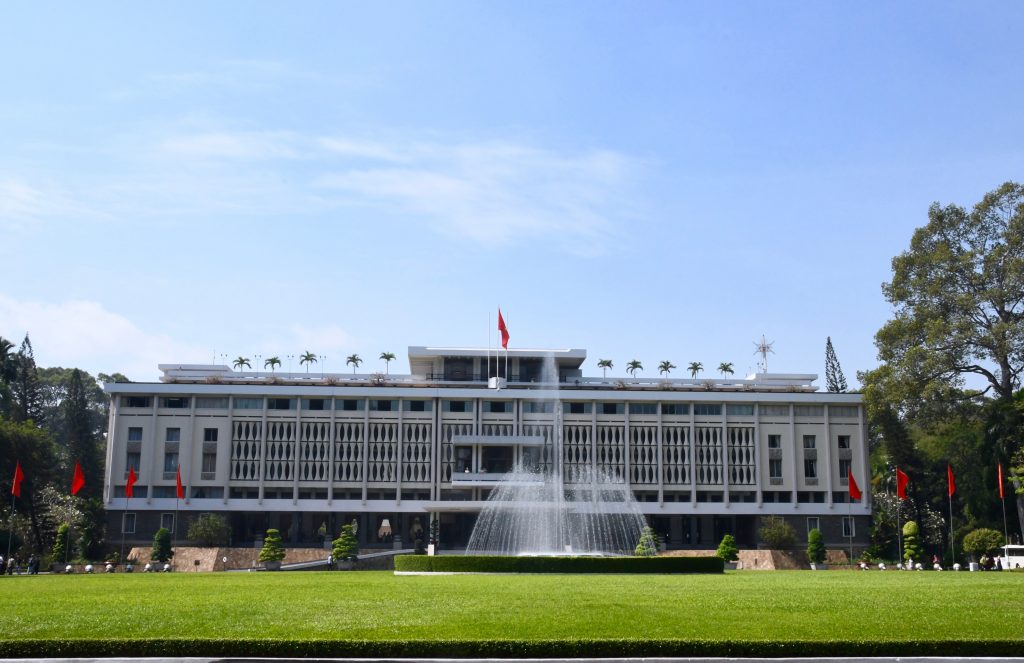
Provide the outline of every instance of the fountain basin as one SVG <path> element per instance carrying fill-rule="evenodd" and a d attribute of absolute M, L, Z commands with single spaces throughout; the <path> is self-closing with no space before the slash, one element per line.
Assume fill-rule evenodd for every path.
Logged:
<path fill-rule="evenodd" d="M 580 555 L 543 556 L 470 555 L 401 555 L 395 557 L 395 575 L 510 574 L 552 573 L 561 574 L 669 574 L 724 573 L 724 563 L 719 557 L 648 557 Z"/>

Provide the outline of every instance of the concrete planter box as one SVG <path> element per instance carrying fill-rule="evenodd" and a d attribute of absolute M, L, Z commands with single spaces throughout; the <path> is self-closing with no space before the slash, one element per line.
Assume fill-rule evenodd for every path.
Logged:
<path fill-rule="evenodd" d="M 264 564 L 264 568 L 268 571 L 278 571 L 281 569 L 282 561 L 267 561 L 262 564 Z"/>
<path fill-rule="evenodd" d="M 828 564 L 823 563 L 817 564 L 815 563 L 811 563 L 810 566 L 812 570 L 828 570 Z"/>

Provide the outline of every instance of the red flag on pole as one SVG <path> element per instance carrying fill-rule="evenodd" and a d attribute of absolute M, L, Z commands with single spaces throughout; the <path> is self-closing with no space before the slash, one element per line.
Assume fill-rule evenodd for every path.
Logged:
<path fill-rule="evenodd" d="M 507 346 L 509 339 L 509 334 L 500 309 L 499 307 L 498 314 L 498 329 L 501 335 L 501 343 L 503 348 L 507 350 Z"/>
<path fill-rule="evenodd" d="M 79 462 L 76 462 L 71 488 L 71 495 L 74 496 L 85 486 L 85 477 Z"/>
<path fill-rule="evenodd" d="M 899 499 L 907 499 L 906 488 L 909 482 L 909 476 L 897 467 L 896 469 L 897 489 L 897 494 Z"/>
<path fill-rule="evenodd" d="M 125 490 L 125 494 L 127 498 L 133 498 L 133 488 L 137 480 L 137 477 L 133 466 L 131 466 L 127 480 Z"/>
<path fill-rule="evenodd" d="M 24 474 L 20 466 L 20 461 L 17 461 L 13 479 L 11 494 L 19 499 L 21 496 L 21 484 L 24 478 Z"/>
<path fill-rule="evenodd" d="M 180 465 L 178 465 L 176 473 L 176 493 L 178 499 L 184 499 L 185 496 L 180 474 Z"/>
<path fill-rule="evenodd" d="M 854 474 L 851 469 L 848 476 L 849 482 L 848 489 L 851 500 L 862 500 L 862 493 L 855 480 Z"/>
<path fill-rule="evenodd" d="M 998 486 L 999 496 L 1001 500 L 1005 499 L 1004 494 L 1004 485 L 1002 469 L 1001 462 L 998 465 Z"/>
<path fill-rule="evenodd" d="M 949 463 L 947 463 L 948 494 L 948 497 L 952 497 L 955 492 L 955 486 L 954 475 L 952 471 L 951 467 Z"/>

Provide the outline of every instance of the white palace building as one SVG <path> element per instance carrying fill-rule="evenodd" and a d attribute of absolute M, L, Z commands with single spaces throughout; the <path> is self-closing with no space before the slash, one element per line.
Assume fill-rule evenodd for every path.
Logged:
<path fill-rule="evenodd" d="M 252 546 L 270 526 L 280 529 L 289 546 L 316 545 L 337 536 L 341 525 L 357 520 L 361 548 L 412 546 L 411 540 L 437 520 L 441 550 L 456 550 L 466 545 L 479 510 L 490 492 L 517 463 L 550 472 L 567 483 L 594 469 L 629 484 L 644 515 L 670 548 L 715 548 L 723 535 L 732 532 L 741 547 L 756 547 L 761 518 L 782 515 L 803 538 L 811 528 L 820 528 L 829 547 L 866 546 L 871 501 L 849 502 L 848 473 L 866 487 L 867 436 L 861 395 L 817 391 L 816 375 L 760 373 L 741 379 L 594 378 L 581 375 L 586 350 L 511 350 L 499 360 L 485 349 L 409 347 L 409 375 L 237 372 L 224 365 L 161 365 L 161 383 L 110 383 L 104 386 L 112 397 L 106 463 L 105 499 L 111 540 L 123 532 L 126 541 L 147 545 L 161 525 L 173 529 L 181 542 L 189 521 L 205 513 L 220 513 L 231 523 L 234 545 Z M 129 466 L 139 474 L 132 499 L 124 497 Z M 176 499 L 178 467 L 185 499 Z"/>

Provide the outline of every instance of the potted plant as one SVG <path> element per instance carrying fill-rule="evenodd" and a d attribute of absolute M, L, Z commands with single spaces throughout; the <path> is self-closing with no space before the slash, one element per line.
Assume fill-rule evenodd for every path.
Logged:
<path fill-rule="evenodd" d="M 641 557 L 652 557 L 657 556 L 657 539 L 653 529 L 649 526 L 645 526 L 642 530 L 641 535 L 634 552 L 635 555 Z"/>
<path fill-rule="evenodd" d="M 739 551 L 734 538 L 731 534 L 724 535 L 716 552 L 716 556 L 722 559 L 725 563 L 725 567 L 729 569 L 736 569 Z"/>
<path fill-rule="evenodd" d="M 826 550 L 823 542 L 823 538 L 819 529 L 815 528 L 808 533 L 807 556 L 810 562 L 812 570 L 827 570 L 828 566 L 824 564 L 826 557 Z"/>
<path fill-rule="evenodd" d="M 356 535 L 354 526 L 351 524 L 347 524 L 342 527 L 339 537 L 332 542 L 332 553 L 338 569 L 343 570 L 351 570 L 354 566 L 358 558 L 359 549 L 358 540 Z"/>
<path fill-rule="evenodd" d="M 261 551 L 259 555 L 259 561 L 263 562 L 266 569 L 275 571 L 281 569 L 281 562 L 284 558 L 286 553 L 279 530 L 275 529 L 268 529 L 266 533 Z"/>

